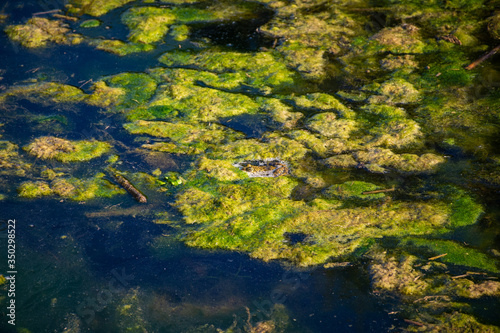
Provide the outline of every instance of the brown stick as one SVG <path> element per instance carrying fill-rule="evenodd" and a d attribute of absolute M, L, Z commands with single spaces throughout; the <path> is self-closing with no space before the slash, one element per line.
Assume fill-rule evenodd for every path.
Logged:
<path fill-rule="evenodd" d="M 79 20 L 77 17 L 74 17 L 65 15 L 57 14 L 53 14 L 53 17 L 59 18 L 75 22 Z"/>
<path fill-rule="evenodd" d="M 45 14 L 49 14 L 56 13 L 62 11 L 59 9 L 55 9 L 53 10 L 42 12 L 38 12 L 33 14 L 33 16 L 43 15 Z"/>
<path fill-rule="evenodd" d="M 427 259 L 429 260 L 433 260 L 443 257 L 447 255 L 447 253 L 443 254 L 433 257 Z"/>
<path fill-rule="evenodd" d="M 462 274 L 464 275 L 460 275 L 451 277 L 452 279 L 456 279 L 463 278 L 469 276 L 468 274 Z"/>
<path fill-rule="evenodd" d="M 465 68 L 466 70 L 470 70 L 473 69 L 481 63 L 489 58 L 495 54 L 500 50 L 500 45 L 498 45 L 490 51 L 478 59 L 467 66 Z"/>
<path fill-rule="evenodd" d="M 138 190 L 126 179 L 120 175 L 116 174 L 114 174 L 114 176 L 117 182 L 140 203 L 147 203 L 147 198 Z"/>
<path fill-rule="evenodd" d="M 412 324 L 418 326 L 424 326 L 424 324 L 422 323 L 407 319 L 404 319 L 404 321 L 410 324 Z"/>
<path fill-rule="evenodd" d="M 395 188 L 391 188 L 389 189 L 385 189 L 369 191 L 362 192 L 361 194 L 365 195 L 368 194 L 372 194 L 388 192 L 395 191 Z"/>

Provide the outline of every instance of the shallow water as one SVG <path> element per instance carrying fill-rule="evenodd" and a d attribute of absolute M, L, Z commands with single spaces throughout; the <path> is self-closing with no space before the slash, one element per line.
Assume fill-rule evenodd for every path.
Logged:
<path fill-rule="evenodd" d="M 164 205 L 138 208 L 133 198 L 126 196 L 94 200 L 84 203 L 55 199 L 22 199 L 16 197 L 16 188 L 6 186 L 8 198 L 0 201 L 0 221 L 16 220 L 16 328 L 6 322 L 4 302 L 0 330 L 6 332 L 24 329 L 35 332 L 125 332 L 128 324 L 124 318 L 146 325 L 151 332 L 183 332 L 207 324 L 223 329 L 229 328 L 236 320 L 241 327 L 248 319 L 247 308 L 252 312 L 252 323 L 269 319 L 272 306 L 277 303 L 286 305 L 290 319 L 286 332 L 387 332 L 406 325 L 403 315 L 394 310 L 396 301 L 374 295 L 366 268 L 368 263 L 360 261 L 346 268 L 320 268 L 298 270 L 277 262 L 265 263 L 239 253 L 188 248 L 173 237 L 175 229 L 154 223 L 154 215 L 147 210 L 170 210 L 167 197 Z M 55 46 L 38 50 L 27 50 L 11 43 L 3 33 L 0 37 L 2 63 L 0 69 L 6 70 L 0 83 L 2 89 L 34 77 L 73 85 L 87 91 L 90 82 L 103 76 L 126 72 L 141 72 L 159 65 L 157 56 L 176 47 L 167 43 L 150 53 L 120 57 L 85 46 Z M 459 241 L 484 251 L 499 245 L 499 231 L 498 191 L 475 184 L 467 184 L 457 171 L 469 157 L 454 154 L 449 168 L 425 179 L 427 183 L 454 183 L 470 190 L 486 208 L 485 218 L 477 225 L 462 228 L 443 237 Z M 104 115 L 95 107 L 77 104 L 64 114 L 68 121 L 64 138 L 79 140 L 96 135 L 99 122 L 109 125 L 106 134 L 127 145 L 137 145 L 133 136 L 124 131 L 114 114 Z M 210 37 L 218 44 L 251 51 L 273 44 L 251 29 L 231 29 L 230 24 L 204 26 L 194 33 L 197 38 Z M 393 199 L 410 200 L 418 196 L 425 176 L 402 178 L 391 174 L 373 175 L 362 170 L 325 174 L 325 178 L 343 181 L 354 174 L 360 179 L 371 181 L 383 178 L 387 183 L 398 181 L 407 192 L 399 191 Z M 27 117 L 19 117 L 2 130 L 2 139 L 24 146 L 38 136 L 51 135 L 50 129 L 35 128 Z M 260 116 L 243 115 L 219 120 L 221 124 L 253 138 L 260 138 L 269 128 L 260 122 Z M 498 305 L 487 298 L 473 303 L 473 311 L 483 322 L 499 326 Z M 150 172 L 150 165 L 138 154 L 116 147 L 118 153 L 125 162 L 122 167 L 128 170 Z M 21 8 L 7 7 L 14 23 L 47 8 L 35 0 Z M 21 100 L 17 105 L 20 114 L 24 112 L 49 116 L 59 113 L 57 107 L 45 107 Z M 164 167 L 162 171 L 186 171 L 192 158 L 173 156 L 171 165 Z M 105 162 L 99 159 L 74 168 L 74 175 L 90 176 L 87 171 Z M 109 209 L 138 209 L 132 214 L 98 215 Z M 1 257 L 6 258 L 8 236 L 0 234 Z M 103 17 L 110 24 L 119 20 L 119 13 L 113 12 Z M 333 82 L 321 88 L 325 91 L 336 91 L 342 84 Z M 130 304 L 137 312 L 121 316 L 119 310 Z M 19 183 L 20 177 L 9 176 L 1 179 L 2 183 Z M 6 260 L 0 259 L 0 273 L 7 276 L 8 269 Z M 262 21 L 250 22 L 259 27 L 266 19 L 265 15 Z M 162 246 L 154 246 L 161 235 Z M 104 34 L 106 30 L 100 29 L 95 34 Z M 39 163 L 33 157 L 31 163 Z"/>

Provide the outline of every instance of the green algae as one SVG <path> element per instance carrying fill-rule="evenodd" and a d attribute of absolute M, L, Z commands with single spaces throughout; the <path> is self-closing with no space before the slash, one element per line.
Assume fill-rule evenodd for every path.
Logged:
<path fill-rule="evenodd" d="M 53 43 L 67 45 L 74 45 L 79 44 L 83 41 L 83 37 L 80 35 L 72 33 L 69 27 L 60 21 L 49 20 L 49 19 L 39 17 L 35 17 L 28 20 L 26 24 L 6 26 L 5 31 L 11 40 L 18 42 L 23 46 L 29 48 L 37 48 L 47 46 L 48 43 Z"/>
<path fill-rule="evenodd" d="M 104 39 L 94 39 L 88 41 L 89 45 L 95 46 L 97 50 L 102 50 L 108 52 L 121 56 L 125 56 L 134 53 L 144 52 L 148 52 L 154 50 L 155 46 L 154 45 L 137 43 L 128 43 L 120 40 L 112 39 L 114 40 Z"/>
<path fill-rule="evenodd" d="M 168 31 L 170 25 L 172 25 L 175 21 L 175 17 L 169 8 L 144 7 L 133 7 L 124 13 L 121 18 L 123 23 L 126 24 L 131 31 L 127 38 L 132 42 L 148 44 L 156 42 L 162 39 Z"/>
<path fill-rule="evenodd" d="M 62 177 L 58 175 L 51 179 L 50 183 L 45 181 L 28 181 L 21 184 L 18 189 L 18 193 L 20 197 L 29 198 L 39 198 L 39 197 L 55 195 L 61 198 L 77 201 L 83 201 L 98 198 L 109 198 L 115 195 L 125 193 L 125 190 L 119 188 L 105 179 L 103 173 L 97 173 L 94 177 L 88 178 Z"/>
<path fill-rule="evenodd" d="M 88 19 L 90 20 L 86 20 L 80 23 L 80 27 L 85 28 L 92 28 L 100 26 L 102 22 L 100 20 L 94 19 Z"/>
<path fill-rule="evenodd" d="M 364 192 L 369 192 L 378 190 L 382 189 L 380 187 L 374 184 L 361 181 L 350 181 L 341 184 L 333 185 L 327 188 L 323 191 L 323 195 L 328 198 L 335 198 L 343 200 L 357 200 L 366 201 L 379 200 L 384 198 L 387 196 L 383 193 L 372 193 L 364 194 Z"/>
<path fill-rule="evenodd" d="M 68 11 L 73 14 L 80 15 L 86 14 L 94 16 L 101 16 L 112 10 L 120 7 L 134 0 L 71 0 L 68 6 Z"/>
<path fill-rule="evenodd" d="M 42 159 L 54 159 L 64 163 L 86 161 L 100 156 L 108 152 L 111 147 L 108 143 L 94 140 L 92 141 L 85 140 L 75 141 L 71 141 L 50 136 L 45 137 L 40 137 L 36 139 L 24 148 L 27 151 L 32 155 Z"/>
<path fill-rule="evenodd" d="M 10 175 L 25 176 L 26 171 L 30 169 L 31 165 L 27 163 L 23 160 L 19 154 L 19 147 L 15 144 L 11 142 L 7 141 L 0 141 L 0 175 Z"/>
<path fill-rule="evenodd" d="M 44 196 L 51 195 L 52 191 L 49 186 L 48 182 L 40 181 L 32 182 L 31 180 L 26 182 L 22 183 L 18 189 L 18 193 L 20 197 L 29 198 L 38 198 Z"/>
<path fill-rule="evenodd" d="M 310 129 L 319 133 L 324 136 L 329 137 L 336 137 L 340 138 L 345 139 L 349 138 L 350 132 L 356 130 L 356 122 L 352 120 L 346 119 L 336 119 L 335 113 L 328 112 L 326 113 L 320 113 L 308 119 L 306 126 Z"/>
<path fill-rule="evenodd" d="M 500 270 L 491 257 L 473 248 L 466 247 L 459 243 L 454 241 L 435 239 L 405 238 L 399 243 L 409 250 L 417 251 L 423 249 L 427 250 L 426 254 L 427 254 L 429 258 L 439 255 L 446 254 L 446 255 L 438 259 L 440 262 L 467 267 L 499 274 Z"/>
<path fill-rule="evenodd" d="M 33 103 L 38 103 L 43 105 L 47 105 L 59 103 L 75 103 L 83 101 L 86 97 L 86 94 L 80 89 L 73 86 L 55 82 L 39 82 L 34 84 L 15 86 L 11 87 L 0 95 L 0 101 L 4 101 L 12 98 L 28 100 Z"/>

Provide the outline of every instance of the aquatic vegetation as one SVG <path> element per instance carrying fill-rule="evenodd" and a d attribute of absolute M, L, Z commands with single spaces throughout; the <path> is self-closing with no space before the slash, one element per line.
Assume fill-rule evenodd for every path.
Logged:
<path fill-rule="evenodd" d="M 61 22 L 39 17 L 35 17 L 28 20 L 26 24 L 18 25 L 11 25 L 6 27 L 5 31 L 11 40 L 18 42 L 23 46 L 29 48 L 45 47 L 48 43 L 53 43 L 67 45 L 71 45 L 80 44 L 83 40 L 83 36 L 77 34 L 71 33 L 71 29 L 65 24 Z"/>
<path fill-rule="evenodd" d="M 146 44 L 125 42 L 120 40 L 112 39 L 114 40 L 104 39 L 92 39 L 87 41 L 91 46 L 95 46 L 96 49 L 106 51 L 120 56 L 124 56 L 129 54 L 141 52 L 148 52 L 154 50 L 155 46 L 154 45 Z"/>
<path fill-rule="evenodd" d="M 31 182 L 33 181 L 29 181 L 22 183 L 18 189 L 18 193 L 20 197 L 29 198 L 36 198 L 44 196 L 51 195 L 52 191 L 49 186 L 48 182 L 41 181 Z"/>
<path fill-rule="evenodd" d="M 15 144 L 11 142 L 7 141 L 0 141 L 0 175 L 11 175 L 24 176 L 31 165 L 25 162 L 19 155 L 19 147 Z"/>
<path fill-rule="evenodd" d="M 86 94 L 80 89 L 73 86 L 55 82 L 40 82 L 27 85 L 14 86 L 8 89 L 0 95 L 0 101 L 5 101 L 9 99 L 26 99 L 33 103 L 38 103 L 44 105 L 48 105 L 58 103 L 74 103 L 82 101 L 86 98 Z"/>
<path fill-rule="evenodd" d="M 350 132 L 356 130 L 356 122 L 352 120 L 346 119 L 336 119 L 336 114 L 329 112 L 325 113 L 320 113 L 308 119 L 306 126 L 310 129 L 319 133 L 327 137 L 336 137 L 346 139 L 349 137 Z"/>
<path fill-rule="evenodd" d="M 94 19 L 88 19 L 90 20 L 86 20 L 80 23 L 80 27 L 85 28 L 92 28 L 100 26 L 102 22 L 100 20 Z"/>
<path fill-rule="evenodd" d="M 473 277 L 473 272 L 460 276 L 452 277 L 449 272 L 447 265 L 418 257 L 405 253 L 399 255 L 383 252 L 379 249 L 371 252 L 370 256 L 372 261 L 369 269 L 372 281 L 372 286 L 377 293 L 384 295 L 391 295 L 399 300 L 399 309 L 403 311 L 403 315 L 409 318 L 407 331 L 419 331 L 423 329 L 437 331 L 475 330 L 489 332 L 497 332 L 499 328 L 481 323 L 474 316 L 469 301 L 483 296 L 500 297 L 500 283 L 496 281 L 478 279 L 474 278 L 468 279 L 469 275 Z M 422 240 L 423 244 L 429 244 L 433 242 Z"/>
<path fill-rule="evenodd" d="M 71 0 L 69 5 L 67 5 L 68 11 L 73 14 L 80 15 L 86 14 L 94 16 L 101 16 L 114 9 L 122 6 L 134 0 Z"/>
<path fill-rule="evenodd" d="M 376 192 L 382 188 L 374 184 L 361 181 L 350 181 L 341 184 L 333 185 L 327 188 L 323 191 L 323 195 L 328 198 L 335 198 L 343 200 L 353 200 L 368 201 L 379 200 L 384 198 L 387 196 L 383 193 L 376 193 Z M 375 190 L 375 193 L 366 193 L 364 192 L 371 192 Z"/>
<path fill-rule="evenodd" d="M 149 100 L 153 95 L 157 86 L 157 82 L 150 76 L 144 73 L 121 73 L 113 76 L 106 77 L 102 79 L 106 84 L 108 86 L 112 88 L 118 88 L 125 92 L 120 98 L 116 108 L 121 109 L 125 108 L 136 107 Z"/>
<path fill-rule="evenodd" d="M 88 104 L 105 108 L 116 105 L 122 101 L 126 93 L 126 89 L 119 87 L 110 87 L 103 81 L 98 81 L 93 84 L 92 89 L 92 94 L 87 97 L 85 101 Z"/>
<path fill-rule="evenodd" d="M 27 146 L 25 148 L 30 154 L 42 159 L 54 159 L 64 163 L 89 160 L 100 156 L 108 152 L 111 147 L 107 142 L 80 140 L 82 141 L 72 141 L 50 136 L 37 138 Z"/>

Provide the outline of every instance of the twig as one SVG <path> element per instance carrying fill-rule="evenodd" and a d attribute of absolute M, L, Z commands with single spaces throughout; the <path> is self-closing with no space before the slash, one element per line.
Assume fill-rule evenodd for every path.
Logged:
<path fill-rule="evenodd" d="M 467 66 L 465 68 L 466 70 L 470 70 L 473 69 L 481 63 L 489 58 L 495 54 L 500 50 L 500 45 L 498 45 L 490 51 L 478 59 Z"/>
<path fill-rule="evenodd" d="M 52 10 L 43 12 L 38 12 L 33 14 L 33 16 L 35 16 L 47 14 L 57 13 L 61 11 L 60 9 L 56 9 Z"/>
<path fill-rule="evenodd" d="M 447 255 L 447 253 L 443 254 L 433 257 L 427 259 L 429 260 L 433 260 L 443 257 Z"/>
<path fill-rule="evenodd" d="M 454 276 L 450 277 L 453 279 L 457 279 L 466 277 L 470 276 L 467 274 L 461 274 L 463 275 Z"/>
<path fill-rule="evenodd" d="M 88 80 L 83 83 L 83 84 L 78 87 L 81 88 L 85 85 L 90 82 L 93 82 L 92 78 Z"/>
<path fill-rule="evenodd" d="M 410 324 L 412 324 L 420 327 L 424 326 L 424 324 L 419 322 L 407 319 L 404 319 L 404 321 Z"/>
<path fill-rule="evenodd" d="M 370 194 L 382 193 L 387 192 L 395 191 L 395 188 L 388 188 L 390 189 L 385 189 L 369 191 L 362 192 L 363 195 Z"/>
<path fill-rule="evenodd" d="M 53 17 L 58 18 L 59 18 L 75 22 L 78 21 L 78 18 L 70 16 L 58 14 L 54 14 Z"/>

